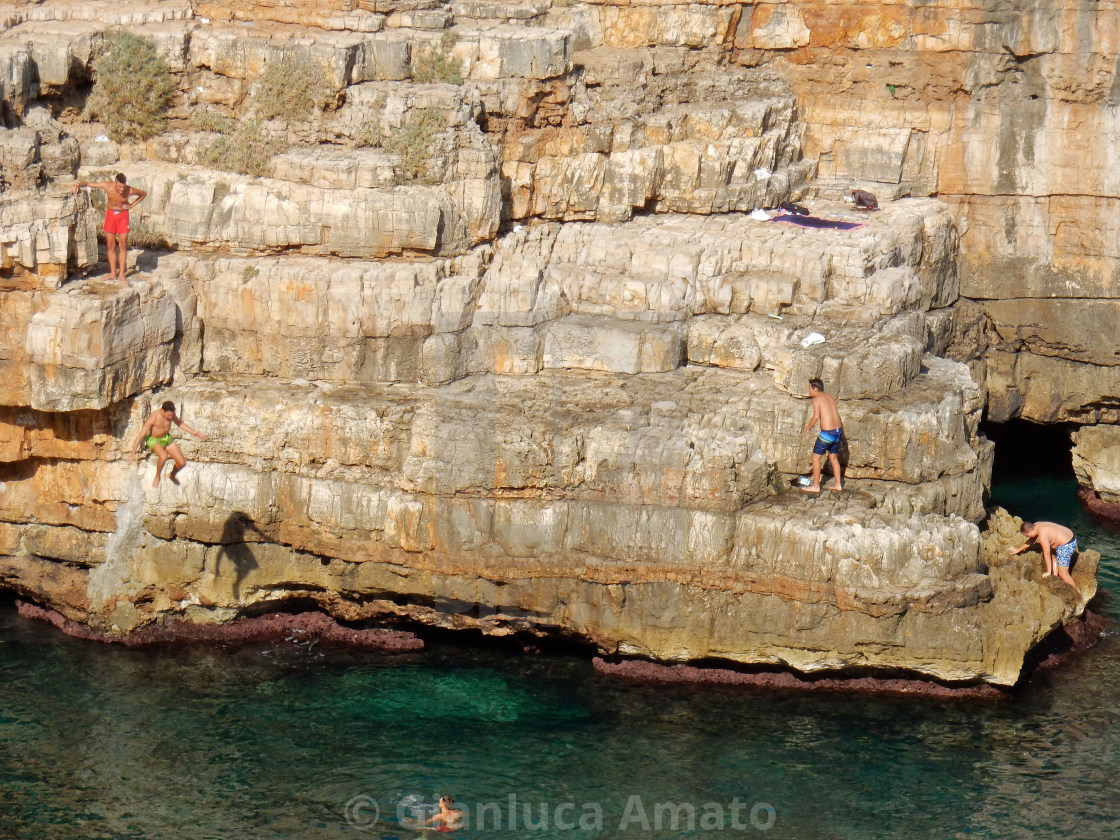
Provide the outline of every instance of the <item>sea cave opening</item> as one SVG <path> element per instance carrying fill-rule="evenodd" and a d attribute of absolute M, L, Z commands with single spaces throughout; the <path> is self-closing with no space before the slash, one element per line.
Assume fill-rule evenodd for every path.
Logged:
<path fill-rule="evenodd" d="M 1071 528 L 1084 546 L 1098 550 L 1104 559 L 1098 573 L 1098 580 L 1104 590 L 1120 586 L 1120 571 L 1114 558 L 1120 557 L 1120 523 L 1085 504 L 1079 496 L 1079 482 L 1074 472 L 1072 455 L 1073 443 L 1071 435 L 1078 427 L 1073 423 L 1041 424 L 1018 419 L 1001 423 L 983 422 L 980 429 L 995 445 L 995 456 L 988 504 L 990 508 L 999 507 L 1026 520 L 1058 522 Z M 1093 606 L 1099 610 L 1108 596 L 1103 590 Z"/>
<path fill-rule="evenodd" d="M 1078 427 L 1071 423 L 1042 424 L 1020 419 L 1015 419 L 1000 423 L 984 421 L 979 430 L 996 445 L 992 481 L 993 488 L 1004 483 L 1028 482 L 1042 478 L 1061 481 L 1075 481 L 1072 465 L 1072 433 Z"/>
<path fill-rule="evenodd" d="M 980 431 L 996 445 L 989 500 L 989 506 L 1004 508 L 1014 515 L 1033 520 L 1061 521 L 1073 515 L 1080 507 L 1077 497 L 1078 484 L 1072 466 L 1072 433 L 1076 428 L 1076 424 L 1041 424 L 1019 419 L 1001 423 L 983 422 Z"/>

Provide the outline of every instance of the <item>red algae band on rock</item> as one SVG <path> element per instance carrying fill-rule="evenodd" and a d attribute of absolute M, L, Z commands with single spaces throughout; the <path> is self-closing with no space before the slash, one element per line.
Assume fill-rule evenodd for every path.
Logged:
<path fill-rule="evenodd" d="M 1092 514 L 1115 524 L 1120 524 L 1120 504 L 1115 503 L 1104 500 L 1096 491 L 1091 488 L 1082 486 L 1078 491 L 1078 497 L 1084 508 Z"/>
<path fill-rule="evenodd" d="M 1010 688 L 978 683 L 949 684 L 926 679 L 886 676 L 805 675 L 786 670 L 738 670 L 716 667 L 701 667 L 684 664 L 663 664 L 647 660 L 594 657 L 594 669 L 606 674 L 638 682 L 711 684 L 785 690 L 910 696 L 967 700 L 994 700 L 1010 697 Z M 1106 631 L 1108 622 L 1103 615 L 1086 609 L 1081 618 L 1067 623 L 1050 634 L 1028 657 L 1021 682 L 1026 682 L 1036 673 L 1049 670 L 1076 657 L 1096 644 Z"/>
<path fill-rule="evenodd" d="M 383 629 L 357 629 L 346 627 L 323 613 L 309 612 L 290 614 L 273 614 L 239 619 L 225 624 L 199 624 L 183 620 L 172 621 L 156 626 L 150 626 L 121 637 L 114 637 L 99 633 L 84 625 L 67 619 L 58 612 L 23 601 L 16 601 L 18 613 L 24 617 L 47 621 L 66 634 L 78 638 L 122 644 L 129 647 L 182 642 L 250 642 L 286 639 L 296 634 L 304 641 L 315 640 L 353 647 L 392 652 L 418 651 L 424 648 L 424 642 L 413 633 Z"/>
<path fill-rule="evenodd" d="M 1007 690 L 987 684 L 948 685 L 928 680 L 869 676 L 853 677 L 834 676 L 816 677 L 801 675 L 788 671 L 740 671 L 715 667 L 699 667 L 681 664 L 666 665 L 642 660 L 622 660 L 614 661 L 598 657 L 593 662 L 595 669 L 603 673 L 627 679 L 646 682 L 712 684 L 770 689 L 839 693 L 892 694 L 961 699 L 1000 699 L 1008 696 Z"/>

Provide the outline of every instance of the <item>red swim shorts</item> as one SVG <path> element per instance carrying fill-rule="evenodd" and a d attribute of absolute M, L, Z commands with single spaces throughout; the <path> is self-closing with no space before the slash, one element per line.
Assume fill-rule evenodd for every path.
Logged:
<path fill-rule="evenodd" d="M 109 234 L 128 234 L 130 229 L 129 222 L 129 210 L 117 210 L 107 209 L 104 225 L 104 231 Z"/>

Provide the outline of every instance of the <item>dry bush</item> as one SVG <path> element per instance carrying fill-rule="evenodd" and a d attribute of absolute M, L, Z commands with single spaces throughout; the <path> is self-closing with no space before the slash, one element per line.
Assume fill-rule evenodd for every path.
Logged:
<path fill-rule="evenodd" d="M 228 134 L 222 133 L 202 151 L 201 159 L 204 164 L 210 167 L 255 176 L 267 175 L 271 158 L 287 150 L 288 143 L 280 139 L 263 133 L 260 123 L 254 119 L 239 124 L 233 132 Z"/>
<path fill-rule="evenodd" d="M 412 76 L 414 81 L 424 83 L 442 82 L 458 85 L 463 83 L 460 61 L 451 54 L 451 50 L 458 39 L 451 31 L 444 31 L 439 46 L 421 48 L 413 61 Z"/>
<path fill-rule="evenodd" d="M 382 139 L 381 147 L 386 151 L 400 156 L 400 165 L 397 172 L 398 180 L 403 183 L 420 181 L 425 182 L 431 180 L 428 168 L 434 142 L 438 134 L 445 126 L 445 117 L 440 108 L 430 106 L 418 110 L 411 115 L 411 119 L 404 125 Z"/>
<path fill-rule="evenodd" d="M 331 87 L 321 66 L 309 59 L 297 56 L 284 56 L 281 60 L 269 62 L 265 67 L 251 98 L 251 107 L 259 118 L 267 120 L 279 118 L 289 121 L 305 119 L 326 106 L 334 96 L 335 92 Z"/>
<path fill-rule="evenodd" d="M 129 236 L 129 246 L 152 250 L 171 250 L 172 247 L 162 232 L 157 231 L 147 216 L 143 216 L 132 220 Z"/>
<path fill-rule="evenodd" d="M 152 41 L 124 32 L 114 32 L 104 40 L 104 50 L 94 61 L 96 80 L 88 104 L 89 113 L 104 123 L 109 134 L 114 140 L 135 142 L 146 140 L 160 133 L 166 125 L 166 113 L 176 89 L 176 83 L 169 66 Z"/>
<path fill-rule="evenodd" d="M 190 114 L 188 125 L 191 130 L 205 132 L 232 133 L 235 129 L 235 123 L 233 119 L 209 108 L 198 108 Z"/>

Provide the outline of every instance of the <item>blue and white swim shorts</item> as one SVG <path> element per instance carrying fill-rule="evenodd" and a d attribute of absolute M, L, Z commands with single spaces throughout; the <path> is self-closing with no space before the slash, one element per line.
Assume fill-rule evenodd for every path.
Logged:
<path fill-rule="evenodd" d="M 1077 550 L 1077 541 L 1076 537 L 1069 542 L 1054 549 L 1054 555 L 1057 566 L 1068 568 L 1070 565 L 1074 554 Z"/>

